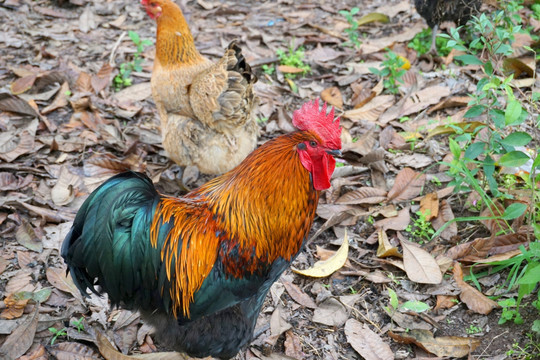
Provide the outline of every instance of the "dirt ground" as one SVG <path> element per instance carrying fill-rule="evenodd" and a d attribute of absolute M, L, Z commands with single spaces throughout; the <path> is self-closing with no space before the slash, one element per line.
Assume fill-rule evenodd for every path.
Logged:
<path fill-rule="evenodd" d="M 229 42 L 236 39 L 259 78 L 255 89 L 261 101 L 257 113 L 261 132 L 260 143 L 292 130 L 291 113 L 307 100 L 319 97 L 324 90 L 334 87 L 331 99 L 343 100 L 338 109 L 350 144 L 332 182 L 332 188 L 323 193 L 312 235 L 316 235 L 292 266 L 297 269 L 307 269 L 320 259 L 333 259 L 347 231 L 349 248 L 346 264 L 326 278 L 307 277 L 288 270 L 273 287 L 258 321 L 253 342 L 236 359 L 362 359 L 359 348 L 369 348 L 374 359 L 389 359 L 388 353 L 377 351 L 386 346 L 396 359 L 437 358 L 413 343 L 403 344 L 395 340 L 414 331 L 431 331 L 435 337 L 450 336 L 445 358 L 493 359 L 526 358 L 523 352 L 505 355 L 515 345 L 526 347 L 532 322 L 540 317 L 527 297 L 522 310 L 524 324 L 498 324 L 502 309 L 494 308 L 488 315 L 478 313 L 457 299 L 462 291 L 448 269 L 439 285 L 428 285 L 410 280 L 399 257 L 378 257 L 378 229 L 384 228 L 392 245 L 415 238 L 405 230 L 423 195 L 436 190 L 456 217 L 470 215 L 465 195 L 444 191 L 450 179 L 438 163 L 449 154 L 446 137 L 423 138 L 413 148 L 396 133 L 427 132 L 448 118 L 461 122 L 468 105 L 462 99 L 452 106 L 438 106 L 448 99 L 461 99 L 476 87 L 476 70 L 449 64 L 442 70 L 444 59 L 420 58 L 406 44 L 427 25 L 408 0 L 376 1 L 236 1 L 178 1 L 184 11 L 200 52 L 211 59 L 218 59 Z M 105 333 L 121 354 L 135 354 L 165 349 L 153 343 L 151 331 L 134 313 L 109 307 L 106 297 L 81 298 L 66 272 L 58 250 L 80 205 L 91 191 L 111 175 L 128 169 L 146 172 L 164 194 L 181 195 L 180 179 L 192 189 L 211 177 L 185 172 L 166 158 L 161 143 L 159 123 L 149 87 L 155 48 L 147 45 L 142 53 L 142 71 L 132 73 L 133 85 L 117 91 L 110 85 L 121 64 L 132 60 L 137 49 L 126 32 L 134 31 L 143 39 L 155 40 L 155 24 L 136 1 L 38 0 L 0 0 L 0 262 L 0 311 L 0 349 L 23 359 L 129 359 L 96 341 L 96 331 Z M 412 66 L 405 77 L 406 85 L 415 82 L 417 111 L 402 112 L 405 93 L 377 96 L 372 108 L 351 112 L 378 83 L 378 78 L 366 69 L 381 62 L 386 46 L 408 59 Z M 337 200 L 347 193 L 367 186 L 391 189 L 400 181 L 397 177 L 405 168 L 442 181 L 439 187 L 428 181 L 423 191 L 406 200 L 348 204 Z M 267 74 L 262 69 L 277 62 L 276 51 L 291 46 L 303 46 L 311 72 L 293 79 L 298 91 L 294 93 L 282 70 Z M 421 246 L 433 259 L 447 254 L 455 245 L 490 235 L 488 230 L 477 224 L 460 222 L 452 239 L 436 239 Z M 360 49 L 344 46 L 348 24 L 339 11 L 362 5 L 357 17 L 376 12 L 388 15 L 390 22 L 363 25 Z M 388 288 L 396 292 L 400 303 L 417 300 L 430 305 L 428 312 L 391 311 Z M 505 286 L 505 271 L 481 278 L 482 294 L 494 296 Z M 42 295 L 42 301 L 17 299 L 15 307 L 8 296 L 24 291 Z M 437 306 L 443 295 L 455 300 L 451 307 Z M 384 136 L 391 136 L 395 148 L 383 147 Z M 515 288 L 497 300 L 517 296 Z M 468 353 L 471 338 L 480 342 Z M 52 341 L 56 332 L 49 329 L 67 330 Z M 456 348 L 466 349 L 459 357 Z M 449 269 L 452 260 L 440 268 Z M 531 358 L 540 358 L 532 349 Z M 398 121 L 406 115 L 411 121 Z"/>

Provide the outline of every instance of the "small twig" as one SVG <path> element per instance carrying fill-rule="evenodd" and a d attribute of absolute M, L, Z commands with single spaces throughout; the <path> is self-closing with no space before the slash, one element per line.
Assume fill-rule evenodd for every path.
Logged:
<path fill-rule="evenodd" d="M 113 66 L 114 64 L 115 52 L 116 54 L 117 49 L 125 36 L 126 36 L 127 32 L 125 31 L 123 31 L 114 45 L 109 59 L 109 65 Z"/>

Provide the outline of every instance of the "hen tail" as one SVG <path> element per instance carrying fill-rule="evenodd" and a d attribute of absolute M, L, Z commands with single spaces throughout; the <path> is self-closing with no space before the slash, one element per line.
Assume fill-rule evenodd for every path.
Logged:
<path fill-rule="evenodd" d="M 87 288 L 98 294 L 95 285 L 99 285 L 102 291 L 107 292 L 113 304 L 124 303 L 128 306 L 141 306 L 148 305 L 152 302 L 154 286 L 159 265 L 159 252 L 150 245 L 149 232 L 156 206 L 160 198 L 150 179 L 141 173 L 127 172 L 113 177 L 104 183 L 89 196 L 77 214 L 72 227 L 62 246 L 61 254 L 67 264 L 75 284 L 83 295 L 87 295 Z"/>
<path fill-rule="evenodd" d="M 234 51 L 234 56 L 236 60 L 233 64 L 228 66 L 227 70 L 231 71 L 235 71 L 241 74 L 244 79 L 249 83 L 252 84 L 256 83 L 258 79 L 256 75 L 253 73 L 251 68 L 243 56 L 241 48 L 237 45 L 236 41 L 232 41 L 227 47 L 227 51 L 231 50 Z"/>

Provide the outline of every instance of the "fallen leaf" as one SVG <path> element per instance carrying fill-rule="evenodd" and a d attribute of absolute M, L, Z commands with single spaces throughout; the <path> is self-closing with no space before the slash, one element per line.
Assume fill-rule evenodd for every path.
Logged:
<path fill-rule="evenodd" d="M 285 73 L 296 74 L 305 72 L 305 70 L 297 67 L 285 65 L 281 65 L 277 66 L 277 68 L 280 72 Z"/>
<path fill-rule="evenodd" d="M 340 247 L 332 257 L 324 261 L 319 261 L 315 263 L 312 267 L 304 270 L 300 270 L 293 267 L 291 267 L 292 271 L 299 274 L 310 277 L 325 277 L 329 276 L 333 273 L 338 270 L 344 265 L 347 260 L 348 256 L 348 249 L 349 247 L 347 233 L 345 232 L 342 244 Z"/>
<path fill-rule="evenodd" d="M 54 203 L 59 206 L 63 206 L 71 203 L 75 197 L 76 193 L 76 189 L 82 184 L 82 180 L 78 175 L 74 174 L 69 171 L 67 166 L 62 166 L 59 173 L 57 181 L 55 185 L 51 191 L 51 198 Z"/>
<path fill-rule="evenodd" d="M 27 355 L 23 356 L 16 360 L 48 360 L 49 358 L 48 354 L 44 346 L 40 344 L 36 349 Z M 86 359 L 82 359 L 80 360 L 84 360 Z"/>
<path fill-rule="evenodd" d="M 169 352 L 153 353 L 130 356 L 118 352 L 105 336 L 100 331 L 96 331 L 97 334 L 96 339 L 96 344 L 102 356 L 107 360 L 126 360 L 137 359 L 160 360 L 191 360 L 187 355 L 176 352 Z"/>
<path fill-rule="evenodd" d="M 15 235 L 18 243 L 33 251 L 40 253 L 43 251 L 43 245 L 40 239 L 36 234 L 31 224 L 25 219 L 21 219 L 21 224 L 18 228 Z"/>
<path fill-rule="evenodd" d="M 454 215 L 451 208 L 449 204 L 446 200 L 442 200 L 440 204 L 438 215 L 432 220 L 432 224 L 433 228 L 437 231 L 444 225 L 448 223 L 454 219 Z M 454 222 L 452 222 L 438 235 L 443 239 L 448 241 L 458 234 L 457 224 Z"/>
<path fill-rule="evenodd" d="M 370 13 L 363 16 L 358 20 L 357 21 L 358 26 L 366 25 L 366 24 L 374 22 L 388 23 L 390 18 L 386 15 L 381 13 L 372 12 L 374 13 Z"/>
<path fill-rule="evenodd" d="M 429 193 L 424 196 L 420 202 L 420 211 L 425 217 L 427 222 L 432 219 L 437 217 L 439 212 L 439 201 L 437 193 Z"/>
<path fill-rule="evenodd" d="M 292 328 L 292 325 L 285 320 L 282 315 L 282 311 L 280 306 L 277 306 L 272 314 L 270 321 L 270 329 L 271 335 L 264 341 L 271 345 L 275 345 L 279 337 L 285 332 Z"/>
<path fill-rule="evenodd" d="M 294 301 L 303 306 L 313 309 L 315 309 L 317 306 L 311 297 L 305 293 L 296 285 L 291 282 L 287 281 L 282 281 L 283 284 L 288 293 Z"/>
<path fill-rule="evenodd" d="M 5 340 L 3 344 L 0 348 L 0 358 L 7 359 L 16 359 L 23 355 L 32 345 L 37 327 L 39 318 L 39 306 L 36 306 L 34 311 L 21 323 L 19 327 L 12 332 Z"/>
<path fill-rule="evenodd" d="M 501 307 L 494 301 L 488 298 L 475 288 L 468 284 L 463 280 L 463 273 L 460 265 L 457 261 L 454 264 L 454 279 L 457 285 L 461 290 L 460 298 L 462 302 L 466 304 L 468 308 L 478 313 L 482 314 L 487 315 L 495 308 Z"/>
<path fill-rule="evenodd" d="M 24 299 L 18 298 L 15 294 L 11 293 L 3 300 L 6 307 L 2 312 L 0 316 L 6 319 L 13 319 L 21 317 L 27 304 L 30 299 Z"/>
<path fill-rule="evenodd" d="M 10 293 L 14 293 L 22 291 L 32 291 L 35 289 L 35 285 L 32 285 L 31 271 L 30 270 L 22 269 L 15 273 L 15 274 L 7 283 L 5 288 L 5 292 L 9 294 Z"/>
<path fill-rule="evenodd" d="M 466 356 L 476 349 L 481 344 L 481 339 L 451 336 L 433 337 L 432 331 L 415 329 L 403 334 L 396 334 L 392 332 L 388 333 L 395 341 L 408 344 L 413 343 L 419 346 L 425 350 L 439 357 L 461 358 Z"/>
<path fill-rule="evenodd" d="M 385 190 L 371 187 L 362 187 L 358 189 L 347 193 L 338 198 L 335 203 L 338 204 L 354 205 L 361 204 L 378 204 L 382 202 L 386 199 L 387 192 Z"/>
<path fill-rule="evenodd" d="M 374 227 L 378 229 L 389 230 L 398 230 L 398 231 L 406 229 L 410 222 L 410 212 L 409 208 L 404 208 L 398 212 L 396 216 L 376 221 Z"/>
<path fill-rule="evenodd" d="M 48 267 L 46 271 L 46 275 L 48 282 L 55 287 L 60 290 L 71 294 L 82 303 L 83 303 L 82 297 L 78 289 L 71 278 L 71 274 L 66 274 L 66 270 L 64 268 L 60 268 Z"/>
<path fill-rule="evenodd" d="M 401 258 L 403 257 L 397 248 L 397 247 L 391 245 L 388 239 L 386 232 L 382 229 L 378 229 L 378 243 L 379 243 L 377 251 L 377 257 L 381 258 L 393 256 Z"/>
<path fill-rule="evenodd" d="M 425 174 L 415 172 L 415 171 L 409 168 L 403 168 L 397 175 L 394 182 L 394 186 L 392 188 L 388 193 L 388 200 L 394 202 L 398 202 L 412 199 L 420 194 L 422 190 L 425 183 Z"/>
<path fill-rule="evenodd" d="M 291 331 L 293 330 L 289 330 L 285 333 L 286 337 L 285 342 L 284 341 L 285 353 L 286 355 L 296 359 L 304 359 L 305 355 L 302 351 L 302 346 L 300 340 L 297 335 L 296 335 Z"/>
<path fill-rule="evenodd" d="M 355 319 L 350 319 L 346 322 L 344 330 L 347 340 L 352 347 L 357 352 L 366 360 L 394 360 L 394 355 L 389 345 L 385 343 L 381 337 L 370 329 L 366 324 L 363 325 Z"/>
<path fill-rule="evenodd" d="M 62 108 L 68 105 L 69 101 L 68 100 L 68 95 L 70 91 L 68 82 L 64 82 L 61 87 L 52 103 L 47 106 L 41 110 L 41 113 L 45 115 L 60 108 Z"/>
<path fill-rule="evenodd" d="M 453 307 L 457 305 L 457 296 L 449 295 L 437 295 L 437 300 L 436 305 L 433 310 L 436 311 L 443 309 L 447 309 Z"/>
<path fill-rule="evenodd" d="M 328 298 L 315 309 L 312 320 L 314 322 L 330 326 L 342 327 L 348 319 L 348 315 L 345 306 L 341 302 L 334 298 Z"/>
<path fill-rule="evenodd" d="M 37 78 L 37 74 L 31 74 L 18 79 L 10 85 L 10 89 L 12 94 L 14 95 L 18 95 L 23 93 L 32 88 L 33 85 Z"/>
<path fill-rule="evenodd" d="M 338 87 L 331 87 L 326 89 L 321 92 L 321 96 L 322 100 L 333 106 L 338 108 L 341 109 L 343 108 L 343 100 L 342 95 Z"/>
<path fill-rule="evenodd" d="M 418 283 L 433 284 L 438 284 L 442 282 L 442 274 L 439 265 L 429 253 L 415 244 L 404 239 L 400 238 L 400 242 L 403 249 L 403 261 L 406 273 L 410 280 Z"/>
<path fill-rule="evenodd" d="M 379 118 L 382 113 L 388 108 L 393 105 L 395 97 L 391 95 L 381 95 L 375 97 L 369 102 L 363 106 L 359 108 L 351 110 L 346 111 L 342 116 L 355 122 L 359 120 L 376 122 Z"/>
<path fill-rule="evenodd" d="M 92 348 L 83 344 L 75 342 L 63 342 L 61 343 L 57 343 L 52 346 L 48 346 L 48 351 L 54 356 L 58 359 L 75 360 L 96 360 L 100 359 L 99 354 L 95 352 Z"/>
<path fill-rule="evenodd" d="M 527 233 L 520 232 L 518 233 L 485 238 L 478 238 L 471 242 L 460 244 L 451 248 L 447 251 L 446 256 L 454 260 L 458 260 L 461 262 L 475 262 L 484 260 L 486 257 L 498 254 L 501 254 L 519 249 L 520 245 L 525 245 L 529 240 Z"/>

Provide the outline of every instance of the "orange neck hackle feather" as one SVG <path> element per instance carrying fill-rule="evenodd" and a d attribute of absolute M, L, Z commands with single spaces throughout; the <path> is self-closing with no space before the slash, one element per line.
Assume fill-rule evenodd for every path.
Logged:
<path fill-rule="evenodd" d="M 175 315 L 181 310 L 184 316 L 189 317 L 189 307 L 196 293 L 210 272 L 218 257 L 222 259 L 227 276 L 238 278 L 255 272 L 280 257 L 290 261 L 298 252 L 312 225 L 319 197 L 319 191 L 314 190 L 310 180 L 310 174 L 301 164 L 296 147 L 300 142 L 321 139 L 315 132 L 301 131 L 279 137 L 266 143 L 252 153 L 235 169 L 212 180 L 180 199 L 162 198 L 156 209 L 151 229 L 151 243 L 156 248 L 161 225 L 169 221 L 174 221 L 173 229 L 168 235 L 161 252 L 161 257 L 167 269 L 167 276 L 171 283 L 170 290 Z"/>
<path fill-rule="evenodd" d="M 157 25 L 156 54 L 156 58 L 161 66 L 176 65 L 190 65 L 195 64 L 203 60 L 202 55 L 196 49 L 192 34 L 181 10 L 177 5 L 170 0 L 161 0 L 162 14 L 156 19 Z"/>

